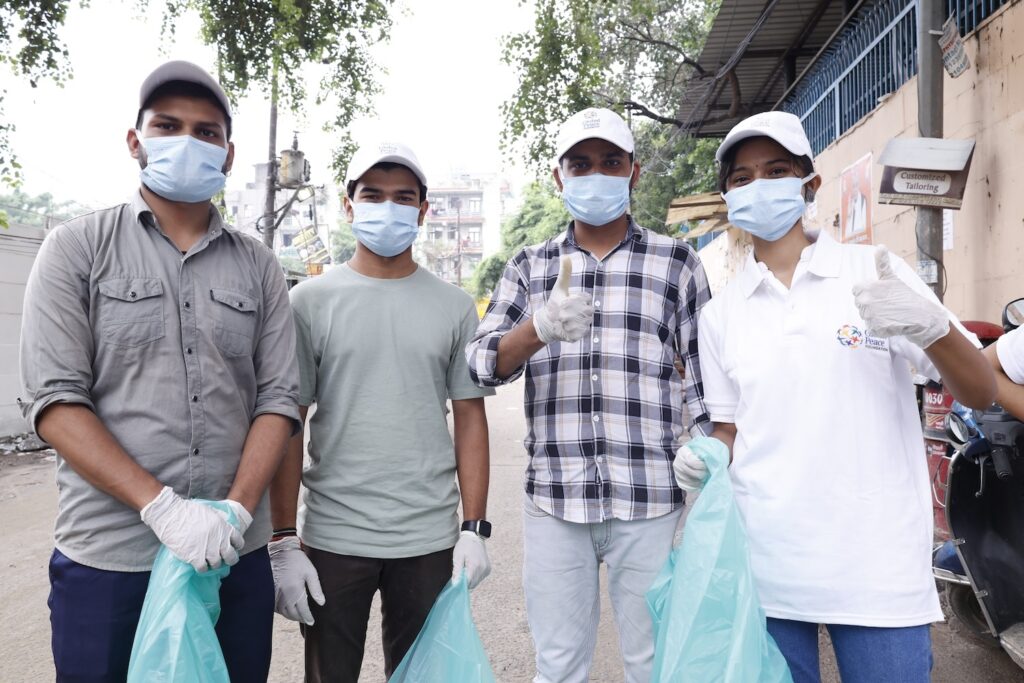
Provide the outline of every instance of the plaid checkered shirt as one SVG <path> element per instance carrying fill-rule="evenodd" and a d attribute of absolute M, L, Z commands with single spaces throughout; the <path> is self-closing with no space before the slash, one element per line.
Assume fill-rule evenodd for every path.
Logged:
<path fill-rule="evenodd" d="M 466 351 L 472 378 L 484 387 L 511 383 L 526 371 L 525 408 L 529 428 L 524 444 L 530 457 L 525 479 L 526 492 L 537 506 L 551 515 L 570 522 L 593 523 L 610 519 L 635 520 L 658 518 L 682 506 L 685 496 L 673 480 L 672 461 L 684 434 L 684 396 L 695 433 L 710 433 L 698 363 L 697 322 L 701 308 L 711 299 L 706 276 L 695 252 L 687 243 L 643 229 L 631 220 L 624 240 L 601 261 L 577 246 L 571 228 L 557 237 L 523 250 L 509 261 L 476 334 Z M 495 376 L 500 338 L 543 307 L 558 275 L 561 255 L 569 255 L 573 262 L 572 292 L 592 295 L 595 312 L 592 330 L 576 343 L 549 343 L 507 379 Z M 673 364 L 678 354 L 686 366 L 685 387 Z"/>

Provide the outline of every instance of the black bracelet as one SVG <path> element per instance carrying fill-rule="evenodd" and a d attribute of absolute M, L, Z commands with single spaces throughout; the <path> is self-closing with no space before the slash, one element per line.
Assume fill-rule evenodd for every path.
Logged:
<path fill-rule="evenodd" d="M 282 528 L 273 530 L 272 536 L 276 537 L 293 536 L 297 535 L 297 528 Z"/>

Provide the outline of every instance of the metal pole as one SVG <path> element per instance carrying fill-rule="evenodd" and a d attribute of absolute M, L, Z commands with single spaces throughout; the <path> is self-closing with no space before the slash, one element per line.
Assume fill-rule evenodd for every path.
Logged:
<path fill-rule="evenodd" d="M 273 250 L 276 225 L 274 220 L 276 188 L 277 106 L 278 95 L 277 88 L 277 70 L 275 65 L 272 75 L 271 90 L 271 98 L 268 164 L 266 182 L 265 209 L 263 219 L 262 232 L 264 244 Z"/>
<path fill-rule="evenodd" d="M 944 73 L 938 41 L 931 31 L 939 31 L 944 21 L 943 0 L 918 0 L 918 103 L 919 133 L 920 137 L 943 138 L 943 81 Z M 941 302 L 944 290 L 942 216 L 942 209 L 937 207 L 918 207 L 917 212 L 916 230 L 918 271 L 930 286 Z"/>

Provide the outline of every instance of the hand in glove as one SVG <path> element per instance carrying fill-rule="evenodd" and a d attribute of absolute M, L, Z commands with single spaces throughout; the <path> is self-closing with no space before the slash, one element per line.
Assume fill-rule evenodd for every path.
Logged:
<path fill-rule="evenodd" d="M 485 546 L 484 539 L 472 531 L 462 531 L 453 553 L 453 581 L 457 581 L 465 569 L 469 589 L 473 589 L 485 578 L 489 575 L 491 568 Z"/>
<path fill-rule="evenodd" d="M 855 285 L 853 291 L 857 308 L 868 329 L 869 334 L 884 338 L 903 336 L 923 350 L 948 334 L 951 322 L 943 307 L 914 291 L 897 276 L 890 261 L 890 252 L 882 245 L 876 248 L 875 257 L 878 280 L 865 282 Z"/>
<path fill-rule="evenodd" d="M 574 342 L 582 338 L 587 332 L 593 322 L 594 310 L 590 298 L 581 294 L 570 294 L 570 281 L 572 274 L 572 262 L 570 256 L 562 256 L 560 264 L 560 270 L 553 289 L 545 306 L 534 315 L 532 320 L 538 336 L 543 343 L 548 344 L 555 341 Z"/>
<path fill-rule="evenodd" d="M 160 541 L 178 558 L 190 564 L 199 572 L 204 572 L 209 568 L 217 568 L 223 563 L 234 565 L 239 559 L 237 550 L 243 548 L 244 540 L 242 532 L 230 523 L 224 513 L 197 501 L 184 499 L 165 486 L 157 496 L 140 511 L 141 520 L 152 529 Z M 239 523 L 247 527 L 252 518 L 236 501 L 228 501 L 239 517 Z M 245 516 L 239 514 L 239 508 Z"/>
<path fill-rule="evenodd" d="M 313 625 L 314 621 L 308 601 L 310 597 L 319 605 L 325 605 L 325 599 L 316 570 L 301 548 L 300 540 L 293 536 L 270 542 L 268 546 L 275 585 L 275 611 L 291 620 Z"/>
<path fill-rule="evenodd" d="M 679 449 L 673 462 L 673 469 L 676 481 L 679 487 L 686 491 L 693 492 L 698 492 L 702 489 L 707 477 L 707 468 L 705 462 L 706 454 L 713 450 L 725 450 L 725 460 L 728 460 L 728 448 L 723 442 L 716 438 L 703 436 L 697 436 Z"/>

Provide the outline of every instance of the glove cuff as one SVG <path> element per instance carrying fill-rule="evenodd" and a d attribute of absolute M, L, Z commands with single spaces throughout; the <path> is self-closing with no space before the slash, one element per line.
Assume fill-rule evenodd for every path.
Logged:
<path fill-rule="evenodd" d="M 170 486 L 164 486 L 158 495 L 140 510 L 140 518 L 146 525 L 151 527 L 161 516 L 174 506 L 175 501 L 178 497 Z"/>

